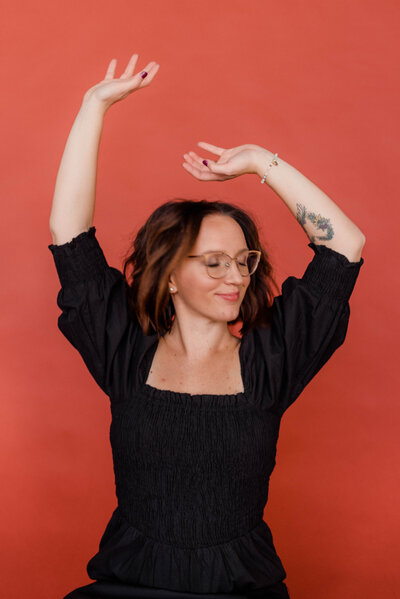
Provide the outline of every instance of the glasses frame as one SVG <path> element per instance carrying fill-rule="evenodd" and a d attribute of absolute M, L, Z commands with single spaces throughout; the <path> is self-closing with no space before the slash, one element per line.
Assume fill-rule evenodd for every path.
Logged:
<path fill-rule="evenodd" d="M 229 256 L 226 252 L 222 251 L 217 251 L 207 252 L 202 254 L 196 255 L 188 255 L 187 258 L 203 258 L 205 262 L 203 262 L 206 267 L 207 273 L 211 278 L 217 279 L 222 278 L 227 274 L 228 270 L 231 266 L 232 262 L 235 261 L 238 268 L 238 270 L 242 277 L 250 276 L 253 275 L 257 268 L 261 257 L 261 250 L 243 250 L 236 255 L 246 252 L 244 251 L 254 254 L 256 254 L 258 258 L 254 269 L 251 273 L 243 275 L 240 271 L 239 268 L 238 258 Z M 216 254 L 222 254 L 231 260 L 225 264 L 225 270 L 224 274 L 218 277 L 211 275 L 206 262 L 207 257 Z"/>

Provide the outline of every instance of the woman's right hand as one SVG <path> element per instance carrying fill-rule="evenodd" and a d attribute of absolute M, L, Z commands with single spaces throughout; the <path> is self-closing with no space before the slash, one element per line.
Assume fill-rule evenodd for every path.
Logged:
<path fill-rule="evenodd" d="M 119 79 L 114 77 L 117 59 L 112 59 L 108 67 L 104 80 L 100 82 L 91 88 L 85 93 L 84 100 L 89 100 L 94 98 L 102 104 L 107 109 L 113 104 L 123 99 L 136 90 L 146 87 L 151 83 L 159 69 L 159 64 L 153 61 L 149 62 L 144 69 L 134 75 L 133 74 L 136 64 L 138 58 L 138 54 L 133 54 L 124 72 Z M 144 78 L 140 75 L 146 71 L 147 76 Z"/>

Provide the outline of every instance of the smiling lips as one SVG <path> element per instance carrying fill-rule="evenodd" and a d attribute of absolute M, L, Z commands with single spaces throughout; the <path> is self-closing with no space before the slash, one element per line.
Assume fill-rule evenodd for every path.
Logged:
<path fill-rule="evenodd" d="M 216 294 L 218 295 L 224 299 L 230 301 L 235 301 L 239 299 L 239 293 L 234 293 L 236 294 Z"/>

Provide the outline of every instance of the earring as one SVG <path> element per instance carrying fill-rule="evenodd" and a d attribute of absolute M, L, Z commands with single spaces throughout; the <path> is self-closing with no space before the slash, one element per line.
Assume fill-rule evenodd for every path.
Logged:
<path fill-rule="evenodd" d="M 173 291 L 173 287 L 170 287 L 170 291 Z"/>

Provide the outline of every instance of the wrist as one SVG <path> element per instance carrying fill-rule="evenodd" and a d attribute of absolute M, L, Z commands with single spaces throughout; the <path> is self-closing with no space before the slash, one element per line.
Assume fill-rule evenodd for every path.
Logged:
<path fill-rule="evenodd" d="M 81 108 L 81 112 L 95 113 L 101 116 L 104 116 L 108 108 L 105 103 L 98 99 L 95 95 L 91 93 L 91 90 L 88 90 L 85 94 L 82 101 Z"/>
<path fill-rule="evenodd" d="M 274 154 L 266 149 L 254 150 L 253 168 L 253 172 L 259 176 L 261 180 L 267 170 L 268 166 L 273 158 Z"/>
<path fill-rule="evenodd" d="M 279 171 L 282 169 L 276 169 L 280 165 L 286 164 L 278 155 L 277 153 L 273 153 L 267 150 L 261 151 L 256 158 L 256 169 L 255 171 L 260 178 L 262 183 L 267 183 L 270 187 L 274 188 L 274 180 L 276 183 L 276 177 L 277 175 L 279 180 Z"/>

